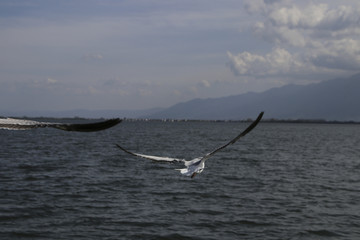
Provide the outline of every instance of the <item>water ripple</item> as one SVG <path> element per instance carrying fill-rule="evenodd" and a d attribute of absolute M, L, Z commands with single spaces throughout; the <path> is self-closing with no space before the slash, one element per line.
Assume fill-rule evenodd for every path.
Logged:
<path fill-rule="evenodd" d="M 36 131 L 0 131 L 0 239 L 186 239 L 204 240 L 215 239 L 360 239 L 359 174 L 360 130 L 357 125 L 275 124 L 261 124 L 245 138 L 209 160 L 203 173 L 192 179 L 182 176 L 175 170 L 179 165 L 157 164 L 125 155 L 116 148 L 114 143 L 119 143 L 132 150 L 157 155 L 192 158 L 214 149 L 247 125 L 241 123 L 171 122 L 125 122 L 118 127 L 97 133 L 66 133 L 50 129 L 43 129 Z"/>

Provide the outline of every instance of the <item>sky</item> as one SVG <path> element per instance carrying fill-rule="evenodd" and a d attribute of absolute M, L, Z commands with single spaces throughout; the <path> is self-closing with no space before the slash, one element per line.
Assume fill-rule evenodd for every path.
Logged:
<path fill-rule="evenodd" d="M 289 84 L 307 84 L 335 78 L 349 76 L 360 72 L 360 2 L 356 0 L 292 0 L 91 0 L 0 0 L 0 111 L 49 110 L 58 111 L 78 109 L 100 110 L 111 109 L 144 109 L 170 106 L 196 98 L 215 98 L 251 92 L 259 92 Z"/>

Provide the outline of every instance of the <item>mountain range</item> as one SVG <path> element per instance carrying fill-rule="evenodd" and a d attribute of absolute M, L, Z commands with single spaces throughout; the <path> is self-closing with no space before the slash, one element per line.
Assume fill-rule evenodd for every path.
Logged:
<path fill-rule="evenodd" d="M 0 114 L 6 117 L 10 116 L 15 117 L 55 117 L 59 118 L 70 117 L 97 118 L 113 118 L 117 117 L 124 118 L 172 119 L 207 120 L 242 120 L 250 118 L 255 118 L 261 110 L 265 112 L 264 119 L 292 120 L 310 120 L 345 121 L 360 121 L 360 73 L 347 78 L 339 78 L 307 85 L 296 85 L 292 84 L 258 93 L 250 92 L 243 94 L 219 98 L 197 99 L 186 102 L 176 104 L 168 108 L 159 108 L 140 110 L 84 110 L 54 111 L 25 111 L 21 112 L 1 111 Z"/>
<path fill-rule="evenodd" d="M 258 93 L 251 92 L 238 95 L 219 98 L 200 99 L 196 99 L 186 102 L 177 104 L 169 108 L 143 117 L 154 119 L 162 119 L 166 118 L 173 119 L 196 119 L 219 120 L 235 120 L 253 118 L 261 111 L 265 111 L 265 119 L 289 119 L 293 120 L 302 119 L 314 119 L 333 121 L 360 121 L 360 73 L 347 78 L 339 78 L 308 85 L 294 85 L 292 84 Z"/>

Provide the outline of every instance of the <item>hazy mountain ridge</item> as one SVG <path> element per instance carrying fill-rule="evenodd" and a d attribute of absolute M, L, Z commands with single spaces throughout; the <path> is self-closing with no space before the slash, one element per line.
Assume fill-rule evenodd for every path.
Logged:
<path fill-rule="evenodd" d="M 279 88 L 275 88 L 259 93 L 248 93 L 227 97 L 212 99 L 196 99 L 186 102 L 177 104 L 165 110 L 146 116 L 148 118 L 194 119 L 229 120 L 244 119 L 254 117 L 261 111 L 265 111 L 265 118 L 288 119 L 319 119 L 345 121 L 360 121 L 360 73 L 348 78 L 335 79 L 308 85 L 287 85 Z"/>
<path fill-rule="evenodd" d="M 290 84 L 282 87 L 269 89 L 269 90 L 259 93 L 250 92 L 243 94 L 219 98 L 197 99 L 176 104 L 168 108 L 158 108 L 139 110 L 86 110 L 82 109 L 65 111 L 20 111 L 16 112 L 8 111 L 1 111 L 0 114 L 5 117 L 46 117 L 65 118 L 69 117 L 94 118 L 113 118 L 117 117 L 124 118 L 174 119 L 205 120 L 241 120 L 251 118 L 255 118 L 259 112 L 265 111 L 264 119 L 296 120 L 299 119 L 321 119 L 329 121 L 360 121 L 360 73 L 348 78 L 340 78 L 307 85 L 298 85 Z"/>

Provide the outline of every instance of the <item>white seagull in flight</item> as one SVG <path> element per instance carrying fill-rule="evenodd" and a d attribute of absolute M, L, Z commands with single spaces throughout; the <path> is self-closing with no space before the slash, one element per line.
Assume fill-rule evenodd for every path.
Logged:
<path fill-rule="evenodd" d="M 205 161 L 208 159 L 217 152 L 234 143 L 251 131 L 258 124 L 262 117 L 264 113 L 265 112 L 261 112 L 258 116 L 257 119 L 242 132 L 233 139 L 224 145 L 218 148 L 211 152 L 204 155 L 205 156 L 198 157 L 192 160 L 188 161 L 184 159 L 180 159 L 167 157 L 162 157 L 140 154 L 131 152 L 125 149 L 118 144 L 116 144 L 118 148 L 131 155 L 155 161 L 166 162 L 183 162 L 186 168 L 180 169 L 175 169 L 180 171 L 180 173 L 187 176 L 191 176 L 192 179 L 197 173 L 201 173 L 203 170 L 205 166 Z"/>
<path fill-rule="evenodd" d="M 118 118 L 99 122 L 82 124 L 69 124 L 61 123 L 43 122 L 28 120 L 8 118 L 0 118 L 0 129 L 15 130 L 27 130 L 37 128 L 42 128 L 49 127 L 59 129 L 66 131 L 70 131 L 89 132 L 104 130 L 108 128 L 112 127 L 123 121 Z"/>

